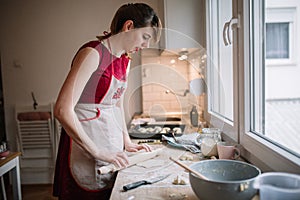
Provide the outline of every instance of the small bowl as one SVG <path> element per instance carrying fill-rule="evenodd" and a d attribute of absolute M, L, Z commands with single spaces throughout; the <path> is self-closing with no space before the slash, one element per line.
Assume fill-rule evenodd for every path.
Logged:
<path fill-rule="evenodd" d="M 259 176 L 261 173 L 260 169 L 250 164 L 244 162 L 233 160 L 205 160 L 194 163 L 189 167 L 200 173 L 210 180 L 204 180 L 200 178 L 192 173 L 189 174 L 190 183 L 193 190 L 197 197 L 202 200 L 220 199 L 225 200 L 248 200 L 252 198 L 256 195 L 258 190 L 253 187 L 253 183 L 257 176 Z"/>
<path fill-rule="evenodd" d="M 292 200 L 299 200 L 300 198 L 300 175 L 282 172 L 268 172 L 262 174 L 255 180 L 254 184 L 254 188 L 256 188 L 259 190 L 260 198 L 262 200 L 270 200 L 268 199 L 277 200 L 285 199 Z"/>
<path fill-rule="evenodd" d="M 8 156 L 10 152 L 9 151 L 9 150 L 5 151 L 0 153 L 0 157 L 4 157 Z"/>

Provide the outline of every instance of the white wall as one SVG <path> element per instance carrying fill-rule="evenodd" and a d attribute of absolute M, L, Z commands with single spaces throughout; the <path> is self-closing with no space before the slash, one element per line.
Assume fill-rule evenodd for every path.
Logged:
<path fill-rule="evenodd" d="M 84 42 L 94 39 L 96 35 L 101 34 L 104 30 L 108 30 L 111 20 L 115 12 L 122 4 L 135 1 L 129 0 L 116 0 L 112 1 L 102 0 L 73 0 L 47 1 L 29 0 L 25 1 L 11 0 L 2 0 L 0 3 L 0 49 L 2 64 L 2 75 L 3 83 L 6 129 L 6 135 L 13 150 L 15 147 L 16 126 L 14 114 L 14 108 L 15 104 L 19 104 L 32 105 L 31 92 L 34 92 L 37 100 L 40 105 L 55 102 L 60 88 L 68 72 L 73 55 Z M 141 0 L 156 9 L 158 0 Z M 129 110 L 133 113 L 136 109 L 141 112 L 141 105 L 133 104 Z M 136 102 L 141 102 L 140 95 L 136 95 Z M 135 81 L 140 81 L 138 77 L 129 83 L 133 85 Z M 139 63 L 140 61 L 134 59 L 134 63 Z"/>

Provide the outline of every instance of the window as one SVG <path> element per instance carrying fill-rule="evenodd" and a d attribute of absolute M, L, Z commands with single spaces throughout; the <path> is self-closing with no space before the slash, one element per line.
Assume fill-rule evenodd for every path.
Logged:
<path fill-rule="evenodd" d="M 295 29 L 297 20 L 300 16 L 296 11 L 300 8 L 298 1 L 281 2 L 276 0 L 261 1 L 253 0 L 249 4 L 245 3 L 244 10 L 244 28 L 244 37 L 249 39 L 245 42 L 244 67 L 245 86 L 242 92 L 245 94 L 244 105 L 244 130 L 241 130 L 241 143 L 246 149 L 268 168 L 272 170 L 282 171 L 299 172 L 300 166 L 300 149 L 298 144 L 300 132 L 298 125 L 299 118 L 298 113 L 300 109 L 300 92 L 296 86 L 300 84 L 297 79 L 294 73 L 300 74 L 300 66 L 295 58 L 294 53 L 300 50 L 295 48 L 297 30 Z M 270 67 L 275 64 L 277 67 Z M 278 63 L 274 63 L 276 59 Z"/>
<path fill-rule="evenodd" d="M 232 11 L 231 0 L 224 0 L 222 1 L 210 1 L 210 32 L 210 55 L 209 79 L 210 85 L 210 94 L 211 101 L 210 108 L 211 112 L 219 115 L 231 121 L 233 120 L 233 103 L 232 86 L 233 82 L 232 77 L 232 45 L 225 46 L 222 33 L 224 24 L 229 21 L 232 15 Z M 218 15 L 214 15 L 215 12 Z"/>
<path fill-rule="evenodd" d="M 295 61 L 296 45 L 295 46 L 297 31 L 297 11 L 295 1 L 288 2 L 281 2 L 276 0 L 266 1 L 264 10 L 265 28 L 265 47 L 266 51 L 265 55 L 266 59 L 266 67 L 276 66 L 280 66 L 284 65 L 287 66 L 291 65 L 295 65 Z"/>
<path fill-rule="evenodd" d="M 233 10 L 232 5 L 232 0 L 207 0 L 207 20 L 208 18 L 207 27 L 207 50 L 208 58 L 207 62 L 208 82 L 208 112 L 210 116 L 210 124 L 223 130 L 228 130 L 229 135 L 234 139 L 237 139 L 237 130 L 235 120 L 236 119 L 234 111 L 234 91 L 235 81 L 233 69 L 234 58 L 233 50 L 234 42 L 233 40 L 234 34 L 232 30 L 233 23 L 231 23 Z"/>
<path fill-rule="evenodd" d="M 266 59 L 288 59 L 289 57 L 289 29 L 289 23 L 266 23 Z"/>
<path fill-rule="evenodd" d="M 207 0 L 207 45 L 208 63 L 207 67 L 210 92 L 208 98 L 208 116 L 214 122 L 210 123 L 215 126 L 215 121 L 223 122 L 223 133 L 242 145 L 244 158 L 257 165 L 263 170 L 270 170 L 294 172 L 299 173 L 300 169 L 300 150 L 299 146 L 300 136 L 300 127 L 299 123 L 300 115 L 300 81 L 298 77 L 300 73 L 300 66 L 297 55 L 300 50 L 299 40 L 295 36 L 300 34 L 300 1 L 294 0 L 287 1 L 273 0 L 225 0 Z M 223 41 L 227 38 L 227 44 Z"/>
<path fill-rule="evenodd" d="M 266 41 L 264 47 L 264 43 L 254 42 L 250 44 L 252 51 L 249 56 L 251 57 L 250 72 L 250 78 L 249 91 L 251 91 L 250 100 L 252 107 L 250 108 L 251 118 L 251 122 L 250 131 L 291 156 L 300 157 L 300 149 L 298 141 L 300 140 L 299 114 L 300 108 L 300 92 L 296 90 L 300 83 L 297 77 L 292 73 L 300 73 L 300 65 L 296 64 L 296 66 L 291 68 L 285 63 L 278 63 L 276 68 L 268 69 L 268 59 L 290 59 L 290 38 L 291 22 L 282 22 L 270 23 L 266 21 L 274 21 L 272 17 L 276 18 L 269 9 L 270 4 L 274 6 L 274 4 L 279 1 L 271 0 L 267 1 L 267 3 L 259 5 L 258 1 L 253 1 L 254 7 L 256 3 L 261 7 L 261 11 L 262 18 L 253 18 L 250 28 L 252 27 L 252 38 L 261 41 Z M 298 6 L 297 0 L 289 4 L 287 2 L 281 3 L 277 3 L 276 14 L 283 17 L 289 9 L 291 13 L 295 14 L 295 6 Z M 252 8 L 251 12 L 252 16 L 256 15 L 258 11 Z M 292 88 L 293 92 L 284 92 Z M 262 62 L 254 62 L 259 59 Z M 299 52 L 300 48 L 294 50 Z M 285 84 L 291 82 L 295 84 Z M 261 26 L 254 25 L 259 23 Z M 283 8 L 290 7 L 287 9 Z"/>

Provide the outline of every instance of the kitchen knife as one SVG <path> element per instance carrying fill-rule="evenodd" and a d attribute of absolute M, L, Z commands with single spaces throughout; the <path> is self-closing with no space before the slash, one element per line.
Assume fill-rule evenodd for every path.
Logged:
<path fill-rule="evenodd" d="M 128 184 L 124 186 L 123 185 L 123 190 L 125 191 L 136 188 L 140 186 L 148 184 L 152 184 L 160 181 L 168 177 L 171 174 L 166 174 L 168 175 L 164 175 L 156 177 L 151 179 L 138 181 L 130 184 Z"/>

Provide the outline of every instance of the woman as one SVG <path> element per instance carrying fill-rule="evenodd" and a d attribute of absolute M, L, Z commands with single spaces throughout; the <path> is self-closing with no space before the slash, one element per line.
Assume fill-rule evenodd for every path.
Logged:
<path fill-rule="evenodd" d="M 126 87 L 126 80 L 129 69 L 128 65 L 130 60 L 127 53 L 135 53 L 140 49 L 149 47 L 150 40 L 159 40 L 161 24 L 159 19 L 151 7 L 142 3 L 122 5 L 116 13 L 111 23 L 110 32 L 98 37 L 99 40 L 89 42 L 82 46 L 74 57 L 71 69 L 63 85 L 57 100 L 54 112 L 55 116 L 60 122 L 63 128 L 61 135 L 57 159 L 54 182 L 53 195 L 57 196 L 61 199 L 108 199 L 110 195 L 116 174 L 112 173 L 103 175 L 96 175 L 96 169 L 102 166 L 112 163 L 118 167 L 125 168 L 128 164 L 128 159 L 125 151 L 133 152 L 141 150 L 151 151 L 150 147 L 146 145 L 138 145 L 131 142 L 126 127 L 123 112 L 121 99 Z"/>

